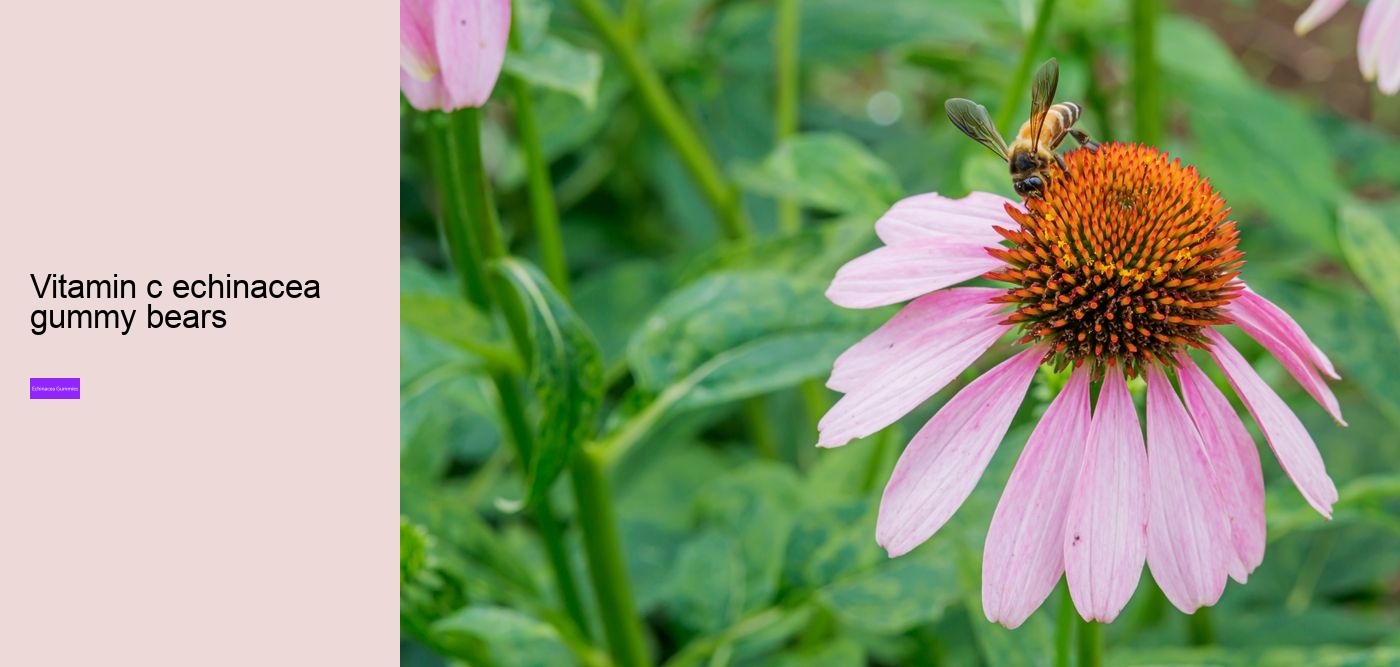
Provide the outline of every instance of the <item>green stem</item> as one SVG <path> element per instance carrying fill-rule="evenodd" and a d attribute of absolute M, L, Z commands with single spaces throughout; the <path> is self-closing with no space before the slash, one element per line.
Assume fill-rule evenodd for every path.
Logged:
<path fill-rule="evenodd" d="M 485 273 L 485 258 L 495 259 L 505 254 L 504 242 L 497 228 L 479 145 L 479 121 L 476 109 L 464 109 L 453 114 L 443 122 L 441 158 L 446 178 L 440 185 L 441 189 L 455 191 L 454 200 L 460 205 L 461 216 L 455 220 L 460 226 L 456 236 L 471 242 L 469 247 L 475 249 L 464 261 L 453 261 L 464 284 L 473 283 L 482 285 L 488 308 L 491 301 L 500 304 Z M 586 621 L 578 588 L 563 545 L 562 533 L 551 502 L 547 499 L 532 510 L 567 612 L 582 634 L 587 634 Z M 494 379 L 500 400 L 502 412 L 522 467 L 528 468 L 534 446 L 518 384 L 505 375 L 497 374 Z M 514 333 L 523 326 L 523 318 L 508 308 L 502 308 Z M 520 344 L 524 339 L 521 332 L 516 339 L 522 358 L 528 358 L 528 346 Z M 475 237 L 469 232 L 473 222 L 478 233 Z M 467 131 L 458 132 L 458 121 Z"/>
<path fill-rule="evenodd" d="M 1132 48 L 1132 88 L 1134 100 L 1134 122 L 1135 140 L 1153 146 L 1160 144 L 1162 137 L 1161 105 L 1158 72 L 1155 61 L 1155 35 L 1157 19 L 1160 12 L 1157 0 L 1134 0 L 1131 4 Z"/>
<path fill-rule="evenodd" d="M 564 300 L 570 299 L 568 273 L 558 213 L 548 167 L 548 162 L 543 152 L 530 89 L 525 81 L 517 77 L 512 77 L 512 86 L 516 102 L 516 124 L 520 142 L 525 152 L 528 175 L 528 191 L 532 218 L 540 249 L 543 271 Z"/>
<path fill-rule="evenodd" d="M 461 192 L 467 204 L 471 230 L 479 241 L 485 258 L 489 260 L 504 257 L 507 253 L 505 242 L 499 228 L 491 198 L 490 189 L 481 155 L 480 132 L 480 111 L 475 108 L 464 108 L 453 113 L 446 127 L 448 138 L 448 162 L 456 181 L 462 188 Z"/>
<path fill-rule="evenodd" d="M 799 59 L 800 9 L 799 0 L 776 0 L 776 16 L 774 32 L 776 75 L 775 117 L 774 121 L 775 143 L 779 145 L 796 133 L 799 119 Z M 778 220 L 780 229 L 785 235 L 797 232 L 801 225 L 801 211 L 798 202 L 785 198 L 778 201 Z"/>
<path fill-rule="evenodd" d="M 1215 643 L 1215 638 L 1210 607 L 1202 607 L 1188 617 L 1188 638 L 1191 645 L 1196 646 L 1207 646 Z"/>
<path fill-rule="evenodd" d="M 777 437 L 768 418 L 764 397 L 757 396 L 744 401 L 742 405 L 743 416 L 756 449 L 760 457 L 766 460 L 776 461 L 778 457 Z"/>
<path fill-rule="evenodd" d="M 1102 639 L 1101 630 L 1102 626 L 1098 622 L 1078 620 L 1079 630 L 1079 667 L 1101 667 L 1103 663 Z"/>
<path fill-rule="evenodd" d="M 448 157 L 454 150 L 450 128 L 451 119 L 443 114 L 433 113 L 424 118 L 429 141 L 427 142 L 429 158 L 441 200 L 441 211 L 438 219 L 440 231 L 447 248 L 450 261 L 457 268 L 464 295 L 468 301 L 479 308 L 485 309 L 489 303 L 483 278 L 479 272 L 461 268 L 476 266 L 481 263 L 479 250 L 475 246 L 470 234 L 465 233 L 469 217 L 467 204 L 456 184 L 460 183 L 460 178 L 454 174 L 449 165 Z"/>
<path fill-rule="evenodd" d="M 751 232 L 738 191 L 728 182 L 713 156 L 705 146 L 694 126 L 685 116 L 679 105 L 666 89 L 659 75 L 640 52 L 635 42 L 629 39 L 623 27 L 600 0 L 573 0 L 579 9 L 616 56 L 635 87 L 644 108 L 677 152 L 682 162 L 695 179 L 718 216 L 722 231 L 728 239 L 746 241 Z"/>
<path fill-rule="evenodd" d="M 621 540 L 602 463 L 592 448 L 585 447 L 576 456 L 570 468 L 579 522 L 596 600 L 612 654 L 618 667 L 638 667 L 649 664 L 639 619 L 637 615 L 623 558 Z M 463 120 L 463 145 L 470 189 L 476 189 L 476 227 L 488 260 L 498 260 L 506 256 L 506 247 L 489 199 L 490 191 L 480 159 L 479 122 L 474 110 L 467 110 Z M 528 333 L 523 315 L 505 299 L 494 298 L 504 314 L 523 357 L 529 355 Z M 557 221 L 557 213 L 551 210 L 547 219 Z M 532 157 L 542 163 L 542 153 L 536 152 Z M 527 462 L 529 457 L 522 452 L 522 458 Z M 564 274 L 559 280 L 568 281 Z"/>
<path fill-rule="evenodd" d="M 1109 98 L 1100 77 L 1093 75 L 1092 71 L 1098 59 L 1098 48 L 1096 44 L 1096 37 L 1080 33 L 1075 39 L 1082 56 L 1091 71 L 1085 94 L 1085 101 L 1094 115 L 1093 122 L 1092 135 L 1100 142 L 1111 140 L 1116 136 Z"/>
<path fill-rule="evenodd" d="M 891 442 L 896 436 L 898 429 L 897 425 L 885 429 L 875 435 L 873 445 L 870 449 L 865 469 L 862 476 L 861 491 L 868 494 L 878 487 L 879 474 L 883 468 L 884 461 Z"/>
<path fill-rule="evenodd" d="M 1061 597 L 1058 611 L 1055 640 L 1055 667 L 1071 667 L 1071 650 L 1074 622 L 1077 617 L 1077 612 L 1073 604 L 1067 585 L 1060 586 Z"/>
<path fill-rule="evenodd" d="M 598 451 L 592 447 L 584 447 L 576 456 L 570 468 L 578 511 L 578 516 L 595 596 L 613 657 L 618 667 L 637 667 L 650 664 L 623 556 L 617 520 L 613 509 L 603 462 Z"/>
<path fill-rule="evenodd" d="M 589 629 L 577 583 L 567 555 L 562 536 L 562 529 L 554 511 L 552 502 L 546 500 L 535 507 L 533 513 L 539 531 L 567 613 L 581 634 L 586 637 Z M 510 377 L 496 376 L 495 383 L 507 425 L 517 449 L 519 459 L 524 463 L 531 460 L 533 445 L 532 434 L 525 415 L 525 408 L 517 384 Z"/>
<path fill-rule="evenodd" d="M 1031 34 L 1028 39 L 1010 86 L 1005 92 L 996 116 L 996 124 L 998 128 L 1006 128 L 1021 107 L 1017 103 L 1028 95 L 1031 73 L 1038 53 L 1045 42 L 1049 23 L 1057 0 L 1042 0 Z"/>

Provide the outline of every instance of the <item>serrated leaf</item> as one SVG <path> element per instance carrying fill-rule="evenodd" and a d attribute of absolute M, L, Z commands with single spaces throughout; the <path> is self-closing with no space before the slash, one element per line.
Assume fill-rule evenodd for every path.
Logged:
<path fill-rule="evenodd" d="M 738 179 L 747 188 L 776 197 L 792 199 L 812 208 L 840 213 L 857 213 L 876 217 L 901 197 L 902 190 L 898 180 L 889 166 L 857 142 L 842 134 L 804 134 L 785 141 L 758 166 L 740 169 Z"/>
<path fill-rule="evenodd" d="M 502 607 L 484 606 L 470 606 L 435 623 L 433 628 L 438 644 L 454 657 L 470 661 L 474 664 L 495 665 L 501 667 L 549 667 L 578 664 L 555 627 L 522 612 Z"/>
<path fill-rule="evenodd" d="M 517 258 L 506 258 L 498 264 L 497 271 L 518 299 L 528 320 L 531 352 L 530 380 L 540 413 L 526 486 L 526 502 L 533 505 L 544 496 L 585 440 L 592 436 L 603 393 L 603 375 L 601 353 L 596 342 L 584 323 L 553 289 L 539 270 Z"/>
<path fill-rule="evenodd" d="M 1400 337 L 1400 206 L 1382 210 L 1355 201 L 1343 205 L 1340 212 L 1338 235 L 1344 255 L 1353 271 L 1386 311 L 1396 334 Z"/>
<path fill-rule="evenodd" d="M 532 49 L 508 52 L 503 68 L 508 73 L 518 77 L 533 85 L 566 93 L 580 100 L 586 108 L 592 109 L 597 101 L 599 82 L 602 75 L 602 59 L 598 53 L 575 46 L 553 35 L 545 35 Z"/>

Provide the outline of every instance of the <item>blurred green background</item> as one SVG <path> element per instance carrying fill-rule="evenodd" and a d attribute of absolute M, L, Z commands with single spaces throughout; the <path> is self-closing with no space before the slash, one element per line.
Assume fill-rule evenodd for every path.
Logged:
<path fill-rule="evenodd" d="M 514 8 L 518 40 L 484 118 L 483 152 L 511 253 L 540 264 L 512 78 L 530 94 L 562 223 L 573 310 L 601 350 L 602 395 L 595 437 L 617 446 L 605 462 L 627 569 L 651 660 L 672 665 L 1049 665 L 1060 611 L 1057 594 L 1015 632 L 986 622 L 979 606 L 981 543 L 997 499 L 1023 442 L 1050 397 L 1039 381 L 978 489 L 949 525 L 912 554 L 892 561 L 874 544 L 874 511 L 887 474 L 909 435 L 965 382 L 957 382 L 887 431 L 836 450 L 816 450 L 815 421 L 837 396 L 821 386 L 836 355 L 895 311 L 842 311 L 821 295 L 838 265 L 875 246 L 872 223 L 894 200 L 920 192 L 1010 191 L 1004 163 L 956 131 L 943 116 L 944 99 L 969 96 L 1001 115 L 1004 99 L 1014 100 L 1008 136 L 1025 117 L 1028 94 L 1012 89 L 1041 1 L 798 0 L 795 133 L 778 137 L 774 17 L 785 0 L 614 0 L 628 46 L 675 98 L 725 176 L 738 186 L 754 236 L 747 244 L 724 240 L 715 210 L 648 111 L 636 77 L 573 2 L 522 0 Z M 1340 428 L 1253 342 L 1227 332 L 1309 427 L 1342 494 L 1331 523 L 1313 513 L 1262 447 L 1268 490 L 1269 552 L 1246 586 L 1231 582 L 1218 606 L 1193 620 L 1172 609 L 1146 575 L 1130 606 L 1105 632 L 1107 664 L 1400 665 L 1400 98 L 1382 96 L 1357 73 L 1354 41 L 1363 3 L 1353 3 L 1305 39 L 1291 31 L 1303 2 L 1181 0 L 1160 7 L 1151 62 L 1161 147 L 1205 172 L 1233 208 L 1247 257 L 1244 279 L 1296 317 L 1345 378 L 1334 386 L 1350 427 Z M 401 623 L 403 664 L 598 665 L 611 662 L 594 610 L 569 483 L 562 479 L 551 491 L 568 561 L 579 578 L 589 627 L 575 628 L 563 608 L 534 515 L 515 506 L 527 493 L 514 451 L 505 441 L 487 357 L 509 337 L 501 323 L 464 305 L 438 230 L 439 207 L 427 140 L 440 117 L 405 108 L 401 129 Z M 1060 95 L 1086 107 L 1079 125 L 1101 140 L 1138 141 L 1132 8 L 1125 0 L 1058 0 L 1031 60 L 1060 59 Z M 999 344 L 963 381 L 1009 353 Z"/>

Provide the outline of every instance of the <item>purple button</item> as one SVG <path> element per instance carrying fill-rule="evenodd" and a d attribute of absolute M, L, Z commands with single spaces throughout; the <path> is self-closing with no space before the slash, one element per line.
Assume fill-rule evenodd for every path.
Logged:
<path fill-rule="evenodd" d="M 80 378 L 30 378 L 30 399 L 80 399 Z"/>

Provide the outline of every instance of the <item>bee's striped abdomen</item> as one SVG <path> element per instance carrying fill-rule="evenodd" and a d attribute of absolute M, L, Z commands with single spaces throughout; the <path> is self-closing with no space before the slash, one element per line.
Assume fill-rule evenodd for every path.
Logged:
<path fill-rule="evenodd" d="M 1061 131 L 1072 127 L 1076 123 L 1082 113 L 1082 109 L 1078 104 L 1071 102 L 1061 102 L 1051 106 L 1048 113 L 1053 114 L 1060 122 L 1060 128 L 1056 128 Z"/>

